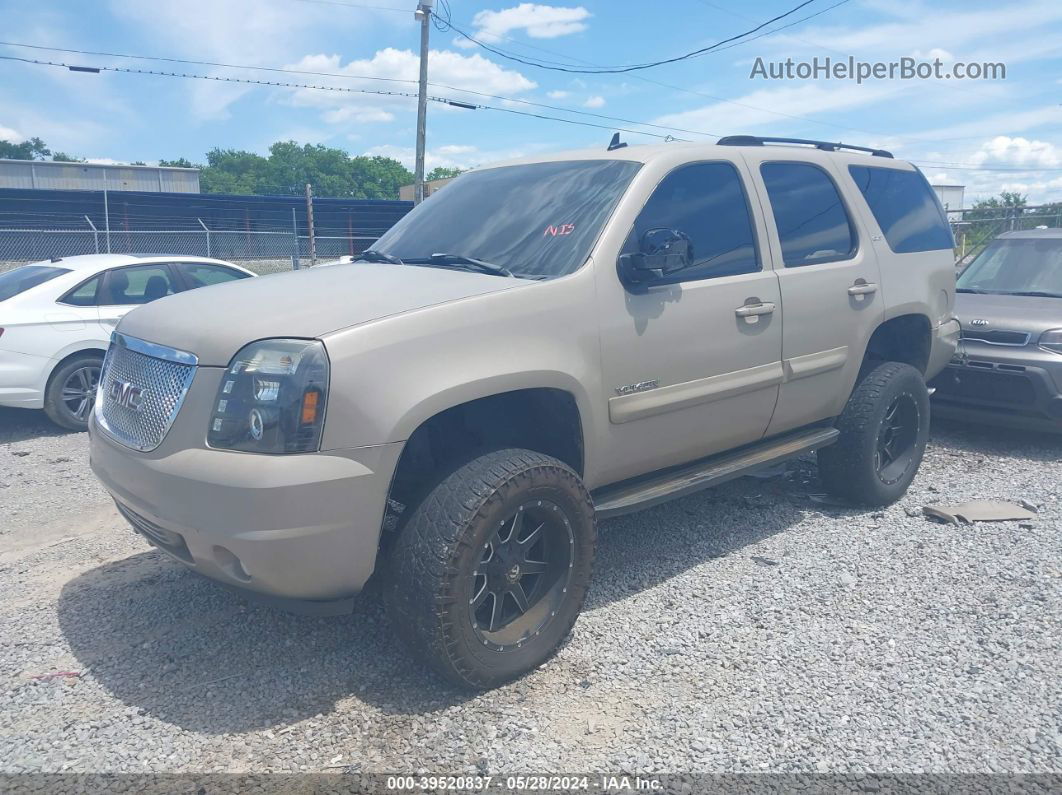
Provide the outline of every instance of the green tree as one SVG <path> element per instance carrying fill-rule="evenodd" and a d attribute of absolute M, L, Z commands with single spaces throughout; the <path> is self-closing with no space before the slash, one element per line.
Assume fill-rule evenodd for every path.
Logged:
<path fill-rule="evenodd" d="M 158 163 L 160 167 L 191 168 L 202 168 L 202 166 L 193 163 L 185 158 L 182 157 L 175 160 L 170 160 L 160 159 Z"/>
<path fill-rule="evenodd" d="M 52 161 L 57 162 L 61 162 L 76 163 L 85 162 L 84 158 L 80 158 L 61 152 L 55 152 L 52 156 Z"/>
<path fill-rule="evenodd" d="M 202 192 L 212 193 L 252 194 L 261 192 L 259 188 L 266 183 L 267 160 L 259 155 L 247 151 L 216 148 L 207 153 L 207 165 L 200 171 L 200 183 Z"/>
<path fill-rule="evenodd" d="M 379 156 L 351 156 L 343 150 L 322 145 L 299 144 L 293 141 L 282 141 L 271 145 L 268 157 L 241 150 L 214 149 L 207 154 L 207 164 L 200 173 L 201 188 L 204 192 L 249 194 L 254 193 L 301 193 L 306 183 L 311 183 L 315 196 L 373 199 L 397 199 L 399 187 L 412 181 L 412 175 L 399 161 Z M 187 161 L 160 161 L 160 164 L 184 165 Z"/>
<path fill-rule="evenodd" d="M 436 167 L 429 172 L 426 176 L 426 180 L 429 181 L 451 178 L 455 177 L 463 173 L 463 170 L 458 168 L 440 167 Z"/>
<path fill-rule="evenodd" d="M 0 141 L 0 158 L 24 160 L 43 160 L 50 156 L 51 152 L 40 138 L 35 137 L 17 144 L 7 141 Z"/>
<path fill-rule="evenodd" d="M 1054 228 L 1058 228 L 1062 227 L 1062 202 L 1046 203 L 1039 209 L 1035 211 L 1038 217 L 1035 222 L 1039 225 L 1043 225 Z"/>

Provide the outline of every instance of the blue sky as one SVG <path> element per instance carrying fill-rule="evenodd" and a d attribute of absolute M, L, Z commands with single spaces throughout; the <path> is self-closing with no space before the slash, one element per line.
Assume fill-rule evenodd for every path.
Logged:
<path fill-rule="evenodd" d="M 449 33 L 433 29 L 430 70 L 431 94 L 594 123 L 640 129 L 635 125 L 464 94 L 461 89 L 693 131 L 672 133 L 678 138 L 711 140 L 711 135 L 741 133 L 820 138 L 884 147 L 920 164 L 934 182 L 967 185 L 967 199 L 1011 189 L 1028 193 L 1033 201 L 1062 200 L 1062 3 L 1052 0 L 1022 2 L 866 0 L 816 0 L 784 22 L 824 12 L 795 26 L 718 53 L 627 75 L 571 75 L 504 60 Z M 56 68 L 0 60 L 0 139 L 40 136 L 53 148 L 92 159 L 122 161 L 185 157 L 197 162 L 214 146 L 260 151 L 281 138 L 341 147 L 355 154 L 384 154 L 412 163 L 416 111 L 413 99 L 111 73 L 79 74 Z M 300 77 L 217 67 L 175 65 L 0 46 L 0 54 L 87 65 L 108 65 L 403 91 L 416 90 L 412 84 L 367 79 L 415 80 L 419 31 L 411 0 L 101 0 L 94 3 L 1 1 L 4 42 L 339 73 L 357 78 Z M 450 0 L 455 25 L 514 54 L 568 64 L 615 65 L 666 58 L 724 39 L 792 8 L 799 0 L 700 0 L 520 3 L 479 0 Z M 517 155 L 606 143 L 611 132 L 490 110 L 466 110 L 434 105 L 429 110 L 428 165 L 469 167 Z M 815 56 L 876 61 L 939 57 L 947 67 L 954 62 L 1005 62 L 1006 80 L 780 80 L 749 79 L 755 58 L 809 60 Z M 630 143 L 658 140 L 635 133 L 623 133 Z"/>

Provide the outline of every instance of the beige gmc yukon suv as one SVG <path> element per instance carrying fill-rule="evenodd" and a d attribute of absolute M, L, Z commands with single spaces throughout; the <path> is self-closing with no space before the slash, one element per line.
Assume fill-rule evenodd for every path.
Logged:
<path fill-rule="evenodd" d="M 613 145 L 474 170 L 415 208 L 356 262 L 181 293 L 133 311 L 121 321 L 106 357 L 91 426 L 91 464 L 132 526 L 156 547 L 195 571 L 282 606 L 321 613 L 344 611 L 374 572 L 381 578 L 397 632 L 437 671 L 465 687 L 490 688 L 541 664 L 573 627 L 590 584 L 597 521 L 693 492 L 789 457 L 816 450 L 823 486 L 855 504 L 882 505 L 900 498 L 917 472 L 927 439 L 929 405 L 925 380 L 944 368 L 957 345 L 952 240 L 943 211 L 919 170 L 885 152 L 819 142 L 737 136 L 713 144 Z"/>

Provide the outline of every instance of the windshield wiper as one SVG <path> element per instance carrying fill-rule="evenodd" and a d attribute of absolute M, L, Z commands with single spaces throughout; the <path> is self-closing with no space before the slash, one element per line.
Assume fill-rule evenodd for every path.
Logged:
<path fill-rule="evenodd" d="M 1034 297 L 1062 298 L 1062 294 L 1046 291 L 1017 291 L 1013 292 L 1006 292 L 1005 295 L 1010 295 Z"/>
<path fill-rule="evenodd" d="M 363 261 L 377 263 L 387 263 L 399 265 L 405 264 L 401 259 L 396 256 L 372 249 L 368 249 L 356 256 L 356 261 Z"/>
<path fill-rule="evenodd" d="M 983 294 L 990 294 L 990 291 L 981 289 L 962 287 L 956 287 L 956 293 Z"/>
<path fill-rule="evenodd" d="M 479 259 L 463 255 L 450 253 L 434 253 L 426 258 L 407 259 L 405 263 L 414 264 L 425 264 L 441 266 L 464 266 L 473 268 L 488 274 L 509 277 L 514 277 L 513 273 L 505 267 Z"/>

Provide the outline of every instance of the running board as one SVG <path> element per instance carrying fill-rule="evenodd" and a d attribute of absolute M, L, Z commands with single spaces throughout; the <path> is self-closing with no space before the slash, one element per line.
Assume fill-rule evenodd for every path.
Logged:
<path fill-rule="evenodd" d="M 601 489 L 594 493 L 595 513 L 600 520 L 648 508 L 669 500 L 684 496 L 750 473 L 765 466 L 780 462 L 826 446 L 835 441 L 839 434 L 836 428 L 815 428 L 757 444 L 662 472 Z"/>

